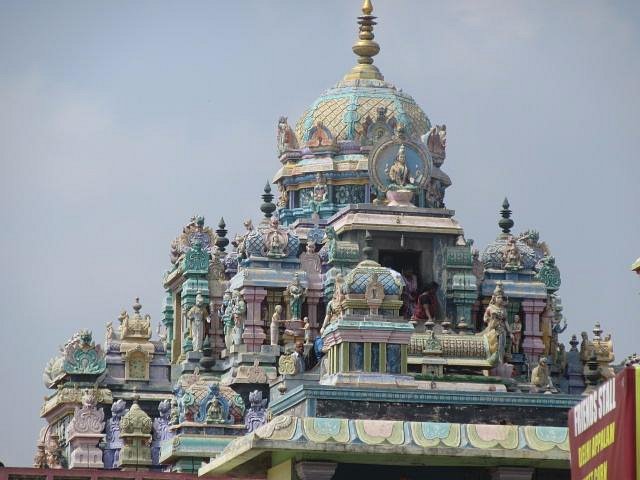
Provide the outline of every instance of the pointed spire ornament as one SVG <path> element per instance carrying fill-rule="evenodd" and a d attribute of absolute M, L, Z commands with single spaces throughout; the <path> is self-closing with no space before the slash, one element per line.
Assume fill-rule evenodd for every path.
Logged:
<path fill-rule="evenodd" d="M 384 80 L 383 76 L 377 67 L 373 65 L 373 57 L 379 53 L 380 47 L 378 43 L 374 41 L 374 36 L 373 29 L 376 17 L 372 16 L 373 6 L 370 0 L 364 0 L 362 7 L 362 15 L 358 17 L 359 31 L 359 38 L 353 46 L 352 50 L 358 57 L 358 62 L 344 78 L 344 80 L 367 79 L 371 79 Z"/>
<path fill-rule="evenodd" d="M 271 188 L 268 180 L 264 188 L 264 192 L 261 196 L 263 203 L 260 208 L 264 215 L 266 219 L 271 218 L 272 214 L 276 210 L 276 206 L 273 202 L 274 195 L 271 192 Z"/>
<path fill-rule="evenodd" d="M 215 243 L 218 251 L 224 253 L 226 247 L 229 243 L 229 239 L 225 237 L 227 233 L 226 224 L 222 216 L 217 227 L 216 231 L 217 237 Z"/>
<path fill-rule="evenodd" d="M 370 260 L 372 257 L 374 248 L 373 250 L 372 244 L 373 240 L 371 235 L 368 229 L 365 233 L 364 244 L 364 246 L 362 250 L 363 260 Z"/>
<path fill-rule="evenodd" d="M 507 198 L 505 196 L 502 206 L 501 214 L 501 218 L 498 223 L 500 228 L 501 228 L 504 235 L 509 235 L 511 229 L 514 225 L 514 221 L 510 218 L 512 212 L 509 208 L 509 203 Z"/>

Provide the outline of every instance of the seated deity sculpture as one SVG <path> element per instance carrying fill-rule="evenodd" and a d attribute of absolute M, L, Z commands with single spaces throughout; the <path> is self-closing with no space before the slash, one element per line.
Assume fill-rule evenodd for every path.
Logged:
<path fill-rule="evenodd" d="M 532 371 L 531 376 L 531 382 L 536 392 L 549 391 L 553 388 L 553 384 L 549 375 L 546 357 L 540 357 L 538 364 Z"/>
<path fill-rule="evenodd" d="M 388 170 L 387 174 L 392 185 L 399 187 L 404 187 L 410 184 L 410 171 L 406 161 L 405 146 L 401 145 L 396 158 L 391 166 Z"/>

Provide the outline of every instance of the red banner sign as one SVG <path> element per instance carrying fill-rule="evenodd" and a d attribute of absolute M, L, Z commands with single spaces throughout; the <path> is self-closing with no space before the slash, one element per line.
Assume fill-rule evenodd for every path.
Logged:
<path fill-rule="evenodd" d="M 605 382 L 588 395 L 577 405 L 569 411 L 569 422 L 571 466 L 571 480 L 636 480 L 636 412 L 635 408 L 636 386 L 636 368 L 628 367 L 613 378 Z"/>

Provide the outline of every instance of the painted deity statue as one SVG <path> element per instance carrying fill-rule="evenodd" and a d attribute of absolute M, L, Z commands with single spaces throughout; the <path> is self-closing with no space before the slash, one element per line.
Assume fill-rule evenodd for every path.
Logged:
<path fill-rule="evenodd" d="M 190 329 L 190 334 L 192 341 L 192 347 L 194 352 L 201 351 L 204 337 L 204 328 L 205 320 L 208 316 L 207 309 L 204 302 L 204 298 L 201 292 L 199 291 L 196 297 L 196 303 L 187 311 L 187 320 L 189 321 Z"/>
<path fill-rule="evenodd" d="M 388 176 L 392 184 L 400 187 L 407 186 L 410 182 L 410 173 L 409 168 L 406 162 L 405 145 L 401 145 L 396 158 L 388 171 Z"/>
<path fill-rule="evenodd" d="M 507 336 L 513 341 L 511 328 L 507 320 L 507 312 L 506 307 L 507 303 L 504 297 L 504 293 L 502 283 L 498 282 L 495 289 L 489 304 L 484 314 L 483 320 L 487 327 L 485 331 L 494 331 L 497 337 L 497 342 L 498 362 L 503 364 L 504 355 L 506 348 Z"/>
<path fill-rule="evenodd" d="M 320 207 L 328 202 L 328 189 L 327 184 L 325 179 L 321 173 L 316 173 L 316 184 L 313 188 L 312 195 L 308 203 L 311 210 L 314 214 L 318 214 Z"/>
<path fill-rule="evenodd" d="M 286 291 L 289 296 L 289 302 L 291 311 L 292 319 L 295 320 L 299 320 L 301 317 L 302 305 L 304 298 L 305 290 L 300 283 L 298 274 L 296 272 L 293 282 L 288 286 Z"/>
<path fill-rule="evenodd" d="M 514 353 L 520 353 L 520 344 L 522 333 L 522 324 L 519 315 L 514 315 L 514 324 L 512 329 L 512 333 L 511 352 Z"/>
<path fill-rule="evenodd" d="M 225 423 L 224 415 L 221 406 L 220 401 L 215 394 L 210 401 L 206 413 L 206 423 L 211 424 L 218 424 Z"/>
<path fill-rule="evenodd" d="M 344 294 L 342 289 L 343 285 L 343 278 L 341 274 L 338 274 L 335 280 L 334 291 L 332 299 L 327 303 L 324 321 L 320 330 L 320 334 L 322 334 L 326 328 L 333 322 L 337 320 L 341 317 L 343 312 L 342 307 L 342 302 L 344 299 Z"/>

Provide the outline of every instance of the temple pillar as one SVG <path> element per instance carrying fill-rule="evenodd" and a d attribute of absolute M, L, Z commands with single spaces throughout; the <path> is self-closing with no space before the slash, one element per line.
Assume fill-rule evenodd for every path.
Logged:
<path fill-rule="evenodd" d="M 333 477 L 338 464 L 333 462 L 305 461 L 300 461 L 295 464 L 295 470 L 299 480 L 329 480 Z"/>
<path fill-rule="evenodd" d="M 542 333 L 540 327 L 540 314 L 545 310 L 545 300 L 541 299 L 524 299 L 521 305 L 525 316 L 523 333 L 524 337 L 522 348 L 523 353 L 525 353 L 530 364 L 535 364 L 544 350 L 544 344 L 542 338 Z"/>
<path fill-rule="evenodd" d="M 491 480 L 533 480 L 534 468 L 530 467 L 497 467 L 490 470 Z"/>
<path fill-rule="evenodd" d="M 309 290 L 307 293 L 307 300 L 306 298 L 307 306 L 309 323 L 312 334 L 312 339 L 316 338 L 319 334 L 320 324 L 319 325 L 318 305 L 323 295 L 322 290 Z"/>
<path fill-rule="evenodd" d="M 241 293 L 247 306 L 246 319 L 244 323 L 244 330 L 242 336 L 243 343 L 249 352 L 259 352 L 266 338 L 263 326 L 264 322 L 262 318 L 262 310 L 261 305 L 267 294 L 267 290 L 259 287 L 245 287 Z"/>

